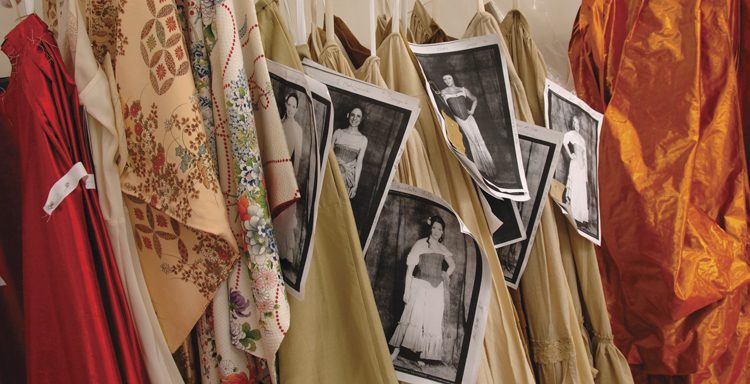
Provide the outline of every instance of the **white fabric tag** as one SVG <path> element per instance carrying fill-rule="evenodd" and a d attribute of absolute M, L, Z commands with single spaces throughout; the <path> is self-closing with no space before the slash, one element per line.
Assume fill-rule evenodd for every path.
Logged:
<path fill-rule="evenodd" d="M 47 200 L 43 208 L 46 213 L 50 215 L 69 194 L 78 186 L 78 182 L 84 177 L 88 175 L 82 163 L 78 162 L 70 169 L 68 173 L 55 183 L 50 190 Z"/>
<path fill-rule="evenodd" d="M 3 280 L 1 276 L 0 277 L 0 288 L 1 286 L 5 286 L 7 285 L 4 280 Z"/>
<path fill-rule="evenodd" d="M 85 183 L 86 189 L 96 189 L 95 176 L 92 174 L 87 174 L 87 175 L 85 178 Z"/>

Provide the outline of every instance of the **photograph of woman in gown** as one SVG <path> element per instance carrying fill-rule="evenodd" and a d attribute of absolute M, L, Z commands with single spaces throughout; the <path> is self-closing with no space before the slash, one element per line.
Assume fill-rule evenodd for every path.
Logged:
<path fill-rule="evenodd" d="M 445 74 L 442 78 L 446 87 L 442 89 L 439 93 L 449 108 L 453 115 L 469 145 L 470 157 L 481 172 L 489 177 L 495 173 L 495 168 L 492 157 L 489 152 L 475 119 L 473 116 L 479 100 L 465 87 L 458 87 L 452 74 Z M 471 106 L 467 108 L 467 101 L 471 101 Z"/>
<path fill-rule="evenodd" d="M 580 120 L 578 116 L 574 116 L 572 120 L 572 125 L 573 129 L 564 134 L 563 147 L 566 154 L 570 159 L 566 185 L 566 202 L 570 205 L 573 217 L 576 221 L 584 223 L 589 221 L 589 212 L 587 195 L 588 193 L 588 175 L 586 145 L 585 141 L 580 132 Z"/>
<path fill-rule="evenodd" d="M 287 260 L 292 263 L 293 268 L 298 266 L 299 262 L 298 241 L 295 231 L 298 225 L 297 212 L 297 203 L 294 203 L 279 214 L 273 221 L 280 257 Z M 297 175 L 299 170 L 300 158 L 302 153 L 303 129 L 295 119 L 295 115 L 299 105 L 299 96 L 293 91 L 285 97 L 283 106 L 280 108 L 282 125 L 284 130 L 291 159 L 295 175 Z"/>
<path fill-rule="evenodd" d="M 421 366 L 426 365 L 423 360 L 440 361 L 443 357 L 443 315 L 445 307 L 445 287 L 456 267 L 452 253 L 443 245 L 445 222 L 439 215 L 428 218 L 427 223 L 430 227 L 430 236 L 416 241 L 407 257 L 407 267 L 405 288 L 403 296 L 405 307 L 394 333 L 388 343 L 395 348 L 391 357 L 394 362 L 398 358 L 401 348 L 407 348 L 419 356 L 417 363 Z"/>
<path fill-rule="evenodd" d="M 368 139 L 360 132 L 359 127 L 364 119 L 364 113 L 362 108 L 354 107 L 347 115 L 349 127 L 337 129 L 332 136 L 332 146 L 340 168 L 342 176 L 345 182 L 348 193 L 350 199 L 355 197 L 357 192 L 357 188 L 362 170 L 362 166 L 365 152 L 368 144 Z"/>

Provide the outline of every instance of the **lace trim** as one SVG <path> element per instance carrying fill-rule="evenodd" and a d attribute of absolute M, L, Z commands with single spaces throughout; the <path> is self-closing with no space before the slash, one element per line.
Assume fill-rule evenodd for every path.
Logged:
<path fill-rule="evenodd" d="M 613 344 L 613 336 L 611 335 L 605 335 L 594 332 L 594 334 L 595 340 L 597 344 Z"/>
<path fill-rule="evenodd" d="M 572 338 L 568 337 L 563 337 L 548 341 L 530 340 L 534 353 L 534 359 L 536 363 L 547 364 L 551 364 L 570 359 L 575 356 L 575 348 Z"/>

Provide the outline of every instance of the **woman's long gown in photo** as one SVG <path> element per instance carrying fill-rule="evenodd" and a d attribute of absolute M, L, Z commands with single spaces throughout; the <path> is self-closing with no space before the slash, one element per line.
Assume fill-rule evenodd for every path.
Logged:
<path fill-rule="evenodd" d="M 589 215 L 587 195 L 587 184 L 588 182 L 586 160 L 585 142 L 582 136 L 576 131 L 568 131 L 564 137 L 564 145 L 570 147 L 572 144 L 575 157 L 570 162 L 568 176 L 566 186 L 569 190 L 569 198 L 573 217 L 578 222 L 589 222 Z"/>
<path fill-rule="evenodd" d="M 407 257 L 407 266 L 415 266 L 413 277 L 409 290 L 409 295 L 404 310 L 394 333 L 389 342 L 393 347 L 405 347 L 416 353 L 421 353 L 421 358 L 428 360 L 441 360 L 443 353 L 442 325 L 445 302 L 444 298 L 445 290 L 442 277 L 444 259 L 453 256 L 444 245 L 433 241 L 433 247 L 429 246 L 426 238 L 417 241 Z"/>
<path fill-rule="evenodd" d="M 456 118 L 456 120 L 467 139 L 470 148 L 473 161 L 479 170 L 486 175 L 491 175 L 495 173 L 495 167 L 491 156 L 486 146 L 474 117 L 468 113 L 466 106 L 466 89 L 461 87 L 461 91 L 455 94 L 446 94 L 445 99 L 452 112 Z"/>

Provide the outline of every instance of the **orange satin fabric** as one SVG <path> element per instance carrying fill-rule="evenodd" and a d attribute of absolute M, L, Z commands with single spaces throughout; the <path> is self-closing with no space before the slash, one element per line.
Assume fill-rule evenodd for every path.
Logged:
<path fill-rule="evenodd" d="M 748 178 L 743 141 L 738 75 L 741 40 L 740 28 L 749 24 L 740 20 L 740 1 L 747 5 L 747 0 L 662 1 L 584 0 L 573 30 L 569 51 L 578 96 L 605 115 L 601 136 L 599 165 L 603 243 L 598 255 L 615 341 L 631 363 L 637 382 L 748 382 L 748 349 L 750 345 L 750 311 L 746 285 L 750 280 L 747 254 L 748 230 Z"/>

